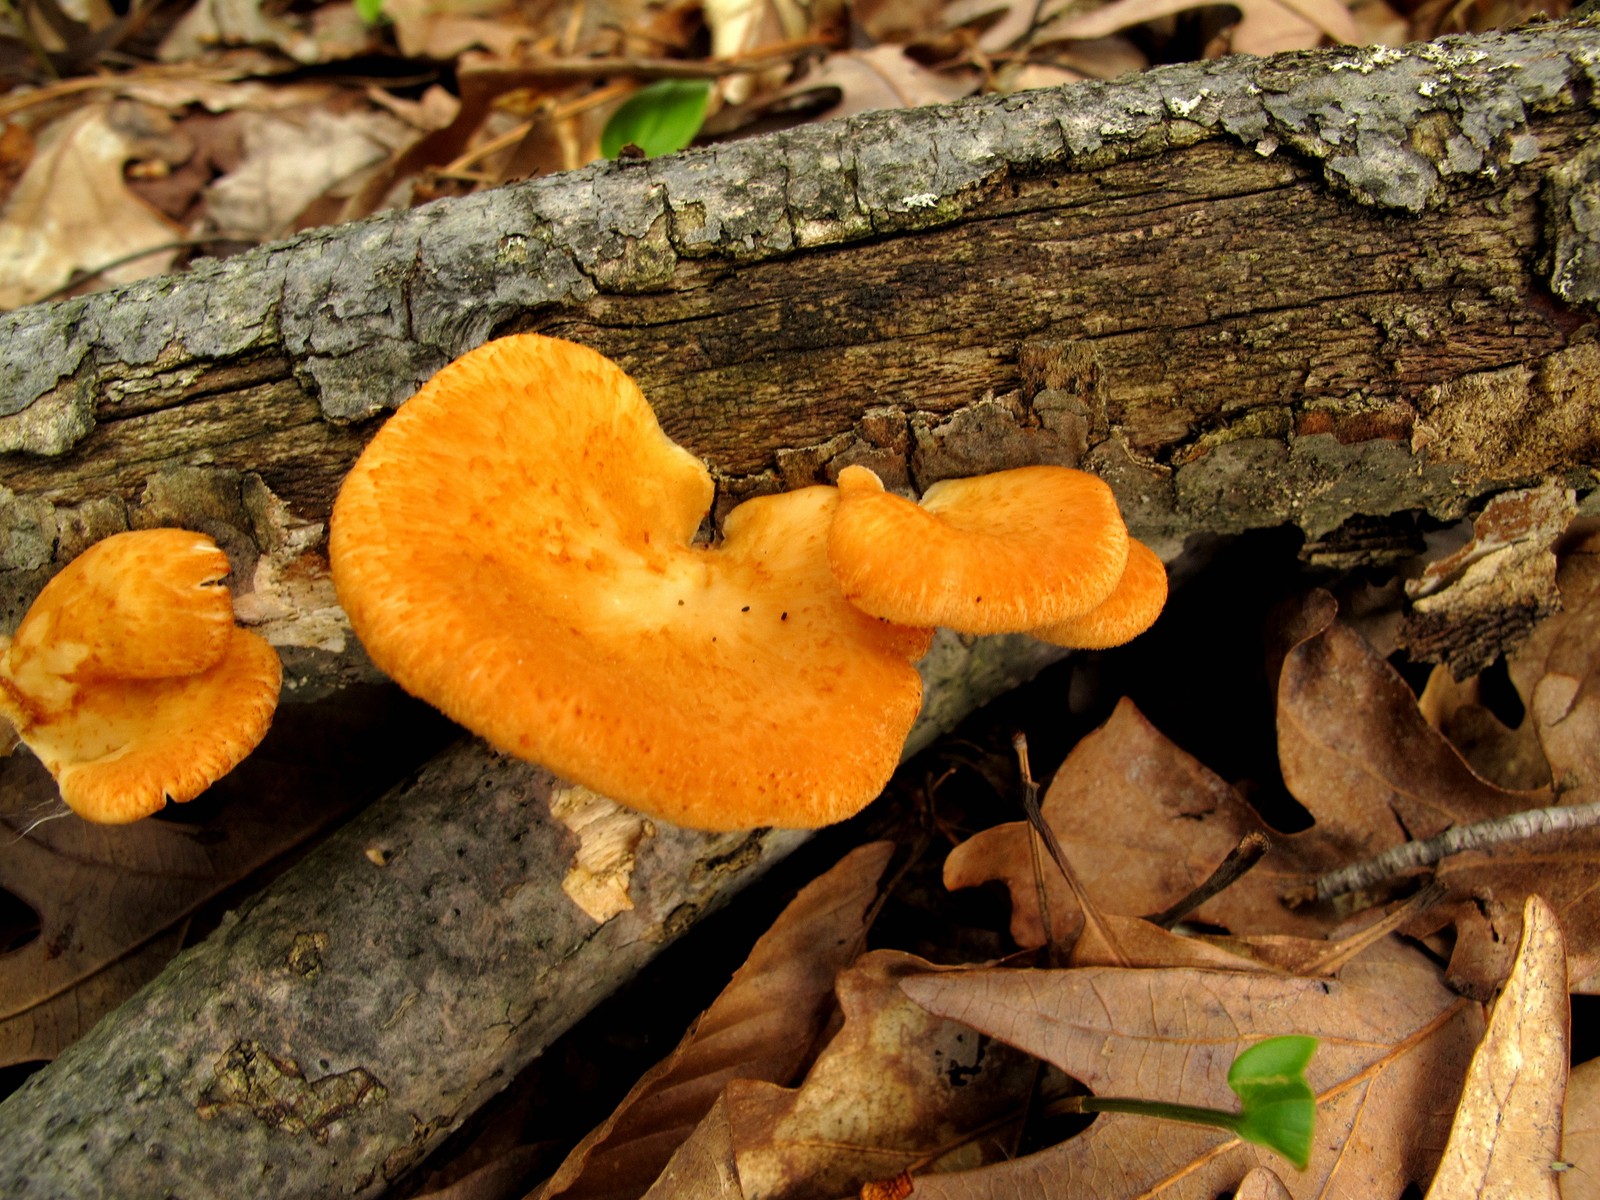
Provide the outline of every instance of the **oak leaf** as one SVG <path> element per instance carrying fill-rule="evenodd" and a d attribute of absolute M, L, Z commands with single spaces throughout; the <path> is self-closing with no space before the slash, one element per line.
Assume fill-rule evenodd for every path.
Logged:
<path fill-rule="evenodd" d="M 757 943 L 735 977 L 670 1056 L 640 1079 L 612 1116 L 575 1148 L 540 1192 L 541 1200 L 638 1196 L 651 1184 L 732 1079 L 788 1082 L 804 1063 L 830 1009 L 835 976 L 857 955 L 865 934 L 865 919 L 894 848 L 890 842 L 877 842 L 858 848 L 801 891 Z"/>
<path fill-rule="evenodd" d="M 1027 1157 L 976 1171 L 917 1178 L 919 1200 L 987 1200 L 1020 1195 L 1144 1196 L 1153 1200 L 1202 1199 L 1236 1188 L 1257 1167 L 1275 1171 L 1292 1196 L 1391 1196 L 1432 1176 L 1472 1051 L 1484 1027 L 1480 1007 L 1444 989 L 1431 963 L 1389 942 L 1348 965 L 1337 982 L 1196 970 L 1071 969 L 1062 971 L 984 970 L 913 977 L 901 986 L 919 1004 L 1045 1059 L 1101 1094 L 1232 1109 L 1225 1077 L 1233 1057 L 1263 1037 L 1310 1033 L 1322 1042 L 1306 1074 L 1318 1098 L 1318 1124 L 1309 1168 L 1296 1174 L 1271 1154 L 1219 1130 L 1105 1113 L 1083 1134 Z"/>
<path fill-rule="evenodd" d="M 1568 1072 L 1569 1012 L 1564 941 L 1554 913 L 1540 897 L 1530 896 L 1524 908 L 1521 943 L 1512 972 L 1493 1010 L 1484 1040 L 1474 1054 L 1441 1165 L 1426 1196 L 1429 1200 L 1559 1200 L 1560 1192 L 1552 1165 L 1559 1160 L 1562 1147 L 1562 1110 Z"/>

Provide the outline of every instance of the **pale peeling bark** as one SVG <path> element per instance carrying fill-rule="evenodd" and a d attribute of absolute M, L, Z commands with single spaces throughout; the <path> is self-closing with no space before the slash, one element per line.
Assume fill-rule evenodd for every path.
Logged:
<path fill-rule="evenodd" d="M 0 628 L 10 628 L 46 578 L 91 541 L 129 525 L 182 524 L 213 533 L 233 558 L 241 613 L 283 652 L 290 699 L 369 673 L 326 580 L 325 523 L 337 485 L 377 421 L 440 364 L 497 333 L 534 328 L 596 345 L 636 374 L 671 434 L 712 463 L 726 504 L 751 492 L 804 484 L 864 461 L 899 486 L 1036 461 L 1082 463 L 1113 483 L 1134 530 L 1170 554 L 1188 536 L 1294 523 L 1332 554 L 1364 555 L 1362 519 L 1415 510 L 1452 519 L 1482 495 L 1554 475 L 1592 505 L 1600 445 L 1597 423 L 1595 87 L 1600 31 L 1578 23 L 1425 45 L 1179 66 L 1118 82 L 853 119 L 637 165 L 607 165 L 299 238 L 197 271 L 0 319 Z M 576 839 L 549 825 L 546 776 L 469 746 L 441 759 L 296 869 L 0 1108 L 0 1191 L 7 1195 L 373 1195 L 574 1018 L 709 905 L 790 843 L 785 837 L 711 838 L 663 833 L 640 843 L 630 910 L 599 924 L 561 891 Z M 926 736 L 1040 665 L 1025 640 L 945 640 L 930 662 Z"/>

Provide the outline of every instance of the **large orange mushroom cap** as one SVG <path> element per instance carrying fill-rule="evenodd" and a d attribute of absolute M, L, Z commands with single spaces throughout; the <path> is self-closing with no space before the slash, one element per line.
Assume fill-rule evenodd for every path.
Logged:
<path fill-rule="evenodd" d="M 870 614 L 907 625 L 941 625 L 969 634 L 1020 632 L 1087 614 L 1111 595 L 1123 573 L 1130 542 L 1110 487 L 1093 475 L 1065 467 L 1035 466 L 934 483 L 917 504 L 886 491 L 876 475 L 862 466 L 848 466 L 839 475 L 840 504 L 830 536 L 830 559 L 847 598 Z"/>
<path fill-rule="evenodd" d="M 870 618 L 844 600 L 828 566 L 827 537 L 838 494 L 823 487 L 749 501 L 729 513 L 717 548 L 691 544 L 714 492 L 701 462 L 666 438 L 638 387 L 618 366 L 586 347 L 531 334 L 486 343 L 440 371 L 383 426 L 346 479 L 334 508 L 330 547 L 335 587 L 357 633 L 374 661 L 405 687 L 509 754 L 542 763 L 569 780 L 675 824 L 710 829 L 819 826 L 849 816 L 877 795 L 891 774 L 920 705 L 920 678 L 912 665 L 932 635 Z"/>
<path fill-rule="evenodd" d="M 282 674 L 277 654 L 262 638 L 234 626 L 230 594 L 221 582 L 229 569 L 226 557 L 208 537 L 182 530 L 163 529 L 118 534 L 94 545 L 46 584 L 9 642 L 0 638 L 0 712 L 52 773 L 68 806 L 88 821 L 123 824 L 152 814 L 170 799 L 187 802 L 236 765 L 262 740 L 274 713 Z"/>

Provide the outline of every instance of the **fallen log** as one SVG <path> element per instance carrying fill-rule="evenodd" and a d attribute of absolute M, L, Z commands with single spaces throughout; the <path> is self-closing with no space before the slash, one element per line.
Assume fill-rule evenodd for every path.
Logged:
<path fill-rule="evenodd" d="M 612 164 L 297 238 L 189 274 L 0 317 L 0 628 L 10 628 L 46 578 L 88 542 L 121 528 L 174 523 L 210 531 L 233 558 L 242 614 L 281 648 L 292 700 L 371 675 L 327 586 L 324 525 L 336 486 L 381 414 L 445 360 L 497 333 L 533 328 L 594 344 L 636 374 L 672 435 L 714 465 L 721 512 L 743 495 L 810 482 L 862 461 L 901 487 L 1039 460 L 1082 464 L 1114 484 L 1133 530 L 1171 555 L 1191 535 L 1295 524 L 1330 561 L 1378 561 L 1391 544 L 1372 530 L 1394 514 L 1454 521 L 1487 495 L 1551 477 L 1592 509 L 1600 459 L 1595 238 L 1598 29 L 1578 22 L 1395 49 L 1371 48 L 1167 68 L 1122 81 L 851 120 L 634 165 Z M 468 746 L 451 752 L 336 837 L 0 1106 L 0 1189 L 9 1195 L 376 1194 L 551 1038 L 699 912 L 790 844 L 773 834 L 717 839 L 661 831 L 624 850 L 633 910 L 582 909 L 567 889 L 582 838 L 549 810 L 550 778 Z M 930 674 L 930 704 L 951 718 L 988 690 L 971 683 L 988 660 L 996 687 L 1027 673 L 1003 651 L 952 639 Z"/>

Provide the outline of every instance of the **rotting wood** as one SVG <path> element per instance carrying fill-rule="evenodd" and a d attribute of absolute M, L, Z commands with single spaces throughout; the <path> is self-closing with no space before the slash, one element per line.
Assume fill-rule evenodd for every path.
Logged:
<path fill-rule="evenodd" d="M 180 522 L 213 533 L 232 557 L 242 613 L 284 652 L 291 700 L 369 673 L 327 586 L 324 527 L 336 485 L 377 422 L 436 366 L 496 333 L 532 328 L 589 341 L 635 372 L 671 434 L 713 463 L 725 506 L 744 494 L 807 482 L 863 460 L 903 485 L 1032 461 L 1080 462 L 1111 480 L 1136 531 L 1171 552 L 1188 536 L 1291 523 L 1358 560 L 1369 520 L 1409 509 L 1453 519 L 1485 494 L 1555 475 L 1592 504 L 1600 451 L 1592 204 L 1600 29 L 1553 23 L 1495 37 L 1166 68 L 1127 81 L 848 120 L 630 167 L 608 165 L 306 236 L 195 271 L 0 319 L 0 628 L 10 628 L 47 576 L 90 541 L 123 527 Z M 542 833 L 541 774 L 469 747 L 433 765 L 255 902 L 0 1109 L 0 1190 L 17 1195 L 151 1194 L 152 1171 L 169 1171 L 177 1194 L 375 1194 L 523 1061 L 739 874 L 708 882 L 692 868 L 724 852 L 716 839 L 647 840 L 634 886 L 641 907 L 596 927 L 552 891 L 571 859 L 566 834 Z M 1023 673 L 1001 643 L 949 641 L 928 672 L 939 724 Z M 484 981 L 467 945 L 527 972 Z M 780 838 L 741 841 L 758 859 L 780 853 Z M 486 994 L 503 1008 L 494 1021 L 471 1007 Z M 430 850 L 422 830 L 442 820 L 447 837 Z M 450 1050 L 418 1064 L 417 1045 Z"/>
<path fill-rule="evenodd" d="M 550 816 L 551 776 L 534 766 L 498 757 L 470 740 L 447 752 L 270 887 L 0 1106 L 0 1193 L 8 1197 L 201 1197 L 375 1195 L 506 1083 L 516 1070 L 672 939 L 801 839 L 793 833 L 702 835 L 662 826 L 646 835 L 632 859 L 631 910 L 597 923 L 562 892 L 578 839 Z"/>
<path fill-rule="evenodd" d="M 227 535 L 248 617 L 287 653 L 293 678 L 311 689 L 362 668 L 327 588 L 320 533 L 339 480 L 376 423 L 360 419 L 399 402 L 436 366 L 496 333 L 529 328 L 576 337 L 616 357 L 638 377 L 670 434 L 709 460 L 722 485 L 718 511 L 747 494 L 828 477 L 847 461 L 867 461 L 904 484 L 1032 461 L 1081 461 L 1115 484 L 1135 531 L 1171 552 L 1186 535 L 1293 523 L 1334 553 L 1345 523 L 1410 509 L 1453 520 L 1484 494 L 1552 474 L 1589 493 L 1600 461 L 1594 304 L 1600 259 L 1584 206 L 1594 200 L 1600 28 L 1575 22 L 1434 43 L 1176 66 L 1117 81 L 933 109 L 870 115 L 634 165 L 606 165 L 305 236 L 177 276 L 0 318 L 0 629 L 85 540 L 116 527 L 179 520 Z"/>

